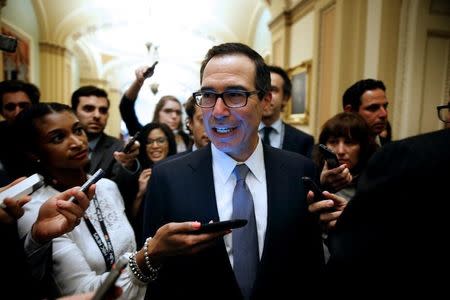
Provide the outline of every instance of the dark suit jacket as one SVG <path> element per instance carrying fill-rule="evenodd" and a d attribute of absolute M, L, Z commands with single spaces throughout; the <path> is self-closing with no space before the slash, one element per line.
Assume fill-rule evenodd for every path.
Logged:
<path fill-rule="evenodd" d="M 448 283 L 441 282 L 449 276 L 441 276 L 442 272 L 448 273 L 449 255 L 445 240 L 449 235 L 450 134 L 450 130 L 447 129 L 394 142 L 383 147 L 373 156 L 359 181 L 355 197 L 350 201 L 337 223 L 336 230 L 330 238 L 332 255 L 327 268 L 334 283 L 349 283 L 354 287 L 346 292 L 354 291 L 355 286 L 369 293 L 392 294 L 393 292 L 402 294 L 403 298 L 408 294 L 418 294 L 424 291 L 428 294 L 427 298 L 432 299 L 431 294 L 438 292 L 448 294 Z"/>
<path fill-rule="evenodd" d="M 88 172 L 91 174 L 95 173 L 101 167 L 105 172 L 105 178 L 108 178 L 116 182 L 125 202 L 127 209 L 133 198 L 133 191 L 128 188 L 134 184 L 132 183 L 137 182 L 140 173 L 140 169 L 138 169 L 134 172 L 128 170 L 120 165 L 115 159 L 113 155 L 114 151 L 121 151 L 125 144 L 120 140 L 111 136 L 102 133 L 102 134 L 94 150 L 91 155 Z"/>
<path fill-rule="evenodd" d="M 283 122 L 285 127 L 283 143 L 282 148 L 284 150 L 295 152 L 303 155 L 311 158 L 311 155 L 314 143 L 314 137 L 288 124 Z"/>
<path fill-rule="evenodd" d="M 303 294 L 309 290 L 313 290 L 313 283 L 319 283 L 318 277 L 323 267 L 323 255 L 320 232 L 317 220 L 308 212 L 305 197 L 305 191 L 300 179 L 303 175 L 314 177 L 317 172 L 312 161 L 298 154 L 264 146 L 264 155 L 267 183 L 268 211 L 267 228 L 263 252 L 253 294 L 253 300 L 274 295 L 282 298 L 291 295 Z M 179 158 L 169 160 L 156 166 L 153 170 L 147 193 L 144 214 L 144 236 L 153 236 L 159 227 L 169 222 L 194 221 L 206 222 L 219 219 L 216 203 L 213 177 L 211 148 L 210 145 Z M 163 264 L 158 281 L 150 286 L 147 292 L 148 299 L 240 299 L 240 294 L 223 240 L 221 238 L 216 245 L 196 255 L 171 258 Z"/>

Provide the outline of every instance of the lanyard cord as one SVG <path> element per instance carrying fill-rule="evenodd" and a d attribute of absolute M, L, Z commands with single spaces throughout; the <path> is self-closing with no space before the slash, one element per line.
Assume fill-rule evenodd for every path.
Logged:
<path fill-rule="evenodd" d="M 107 271 L 110 271 L 112 266 L 115 261 L 115 256 L 112 244 L 107 230 L 105 225 L 103 216 L 97 199 L 96 195 L 94 195 L 93 200 L 96 210 L 96 214 L 99 222 L 107 245 L 104 244 L 98 233 L 94 227 L 92 223 L 86 215 L 83 217 L 90 232 L 101 252 L 105 261 Z"/>

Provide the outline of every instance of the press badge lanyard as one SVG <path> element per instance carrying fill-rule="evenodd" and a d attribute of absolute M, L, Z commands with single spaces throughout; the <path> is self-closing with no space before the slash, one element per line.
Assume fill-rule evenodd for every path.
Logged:
<path fill-rule="evenodd" d="M 96 196 L 95 194 L 92 200 L 95 206 L 96 210 L 96 214 L 99 222 L 106 242 L 106 247 L 105 245 L 94 227 L 92 223 L 86 215 L 83 217 L 89 230 L 97 245 L 102 253 L 106 265 L 107 271 L 110 271 L 112 266 L 115 261 L 115 256 L 112 244 L 111 242 L 105 225 L 103 216 Z"/>

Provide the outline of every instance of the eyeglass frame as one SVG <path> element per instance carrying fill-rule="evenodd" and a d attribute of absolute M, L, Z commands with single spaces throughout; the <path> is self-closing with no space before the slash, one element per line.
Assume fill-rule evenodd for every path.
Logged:
<path fill-rule="evenodd" d="M 154 144 L 156 141 L 156 144 L 160 146 L 163 145 L 168 142 L 168 138 L 166 137 L 159 137 L 159 138 L 147 140 L 146 146 L 150 146 Z"/>
<path fill-rule="evenodd" d="M 252 91 L 238 90 L 227 90 L 221 93 L 219 93 L 209 90 L 205 90 L 203 91 L 198 91 L 193 93 L 192 95 L 195 101 L 196 105 L 202 108 L 213 108 L 216 104 L 218 99 L 221 98 L 225 106 L 229 108 L 239 108 L 244 107 L 247 105 L 249 97 L 255 94 L 257 94 L 260 92 L 257 90 Z M 228 105 L 227 101 L 225 100 L 224 95 L 230 93 L 241 93 L 245 95 L 246 96 L 245 100 L 243 104 L 239 106 L 232 106 Z M 197 96 L 201 96 L 202 93 L 207 93 L 214 94 L 216 98 L 215 99 L 214 104 L 211 106 L 204 106 L 200 105 L 198 99 L 197 101 Z"/>
<path fill-rule="evenodd" d="M 24 109 L 29 107 L 33 104 L 31 102 L 24 100 L 25 101 L 15 103 L 11 102 L 7 103 L 2 106 L 2 109 L 5 111 L 10 111 L 10 112 L 14 111 L 18 107 L 23 110 Z"/>
<path fill-rule="evenodd" d="M 450 118 L 448 118 L 445 120 L 441 119 L 441 115 L 440 111 L 445 108 L 449 110 L 448 113 L 449 115 L 450 111 L 450 104 L 445 104 L 447 105 L 440 105 L 435 108 L 437 108 L 437 112 L 439 120 L 445 123 L 450 123 Z"/>

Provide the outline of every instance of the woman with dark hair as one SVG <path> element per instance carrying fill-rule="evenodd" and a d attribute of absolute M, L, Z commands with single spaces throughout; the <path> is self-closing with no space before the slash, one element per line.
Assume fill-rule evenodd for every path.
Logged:
<path fill-rule="evenodd" d="M 351 178 L 351 182 L 335 190 L 336 194 L 340 195 L 349 200 L 353 196 L 358 176 L 365 167 L 369 159 L 376 149 L 376 145 L 371 141 L 369 128 L 363 118 L 356 113 L 344 112 L 336 115 L 330 119 L 322 126 L 322 130 L 319 136 L 319 143 L 325 145 L 329 148 L 334 151 L 339 161 L 341 169 L 343 164 L 349 170 Z M 313 159 L 322 171 L 321 178 L 324 173 L 334 171 L 328 169 L 324 158 L 316 146 L 313 152 Z"/>
<path fill-rule="evenodd" d="M 174 135 L 170 128 L 165 124 L 152 122 L 147 124 L 142 128 L 141 133 L 137 139 L 140 145 L 138 159 L 143 169 L 151 168 L 155 163 L 177 153 L 177 148 Z"/>
<path fill-rule="evenodd" d="M 177 147 L 177 153 L 185 151 L 191 146 L 192 140 L 188 134 L 183 129 L 183 125 L 181 117 L 182 113 L 182 106 L 180 101 L 176 97 L 169 95 L 161 97 L 161 98 L 156 105 L 152 121 L 154 123 L 164 123 L 173 131 Z M 124 94 L 121 100 L 119 108 L 122 118 L 126 125 L 130 135 L 133 135 L 144 126 L 139 121 L 136 114 L 134 105 L 140 90 L 146 78 L 151 77 L 153 72 L 147 77 L 143 76 L 146 70 L 147 72 L 148 66 L 139 67 L 135 72 L 136 78 Z"/>
<path fill-rule="evenodd" d="M 128 266 L 120 275 L 116 284 L 123 290 L 122 298 L 127 299 L 144 299 L 148 282 L 156 278 L 159 267 L 166 257 L 181 254 L 195 253 L 207 242 L 222 236 L 228 232 L 212 235 L 194 235 L 188 234 L 202 226 L 196 222 L 174 223 L 167 224 L 158 229 L 153 239 L 148 238 L 141 249 L 137 251 L 133 230 L 126 217 L 123 199 L 115 183 L 109 179 L 103 178 L 96 183 L 95 194 L 78 226 L 69 232 L 52 240 L 52 277 L 55 281 L 56 293 L 62 295 L 94 291 L 103 283 L 115 262 L 122 256 L 128 257 Z M 15 121 L 14 130 L 16 149 L 22 150 L 24 159 L 28 159 L 30 168 L 27 173 L 38 172 L 44 176 L 46 184 L 31 195 L 31 201 L 24 206 L 25 214 L 18 221 L 18 231 L 22 239 L 31 229 L 44 201 L 62 191 L 75 186 L 81 186 L 89 176 L 85 171 L 85 167 L 89 162 L 87 137 L 79 121 L 69 106 L 57 103 L 40 103 L 21 112 Z"/>
<path fill-rule="evenodd" d="M 135 197 L 129 214 L 129 218 L 134 229 L 137 241 L 141 241 L 142 239 L 141 233 L 143 224 L 142 219 L 142 203 L 147 189 L 147 185 L 151 175 L 153 165 L 163 160 L 168 157 L 177 153 L 177 148 L 174 135 L 171 129 L 165 124 L 152 122 L 147 124 L 141 129 L 141 133 L 137 140 L 140 145 L 138 159 L 142 167 L 142 171 L 139 177 L 137 184 L 134 188 L 136 192 L 134 193 Z"/>

